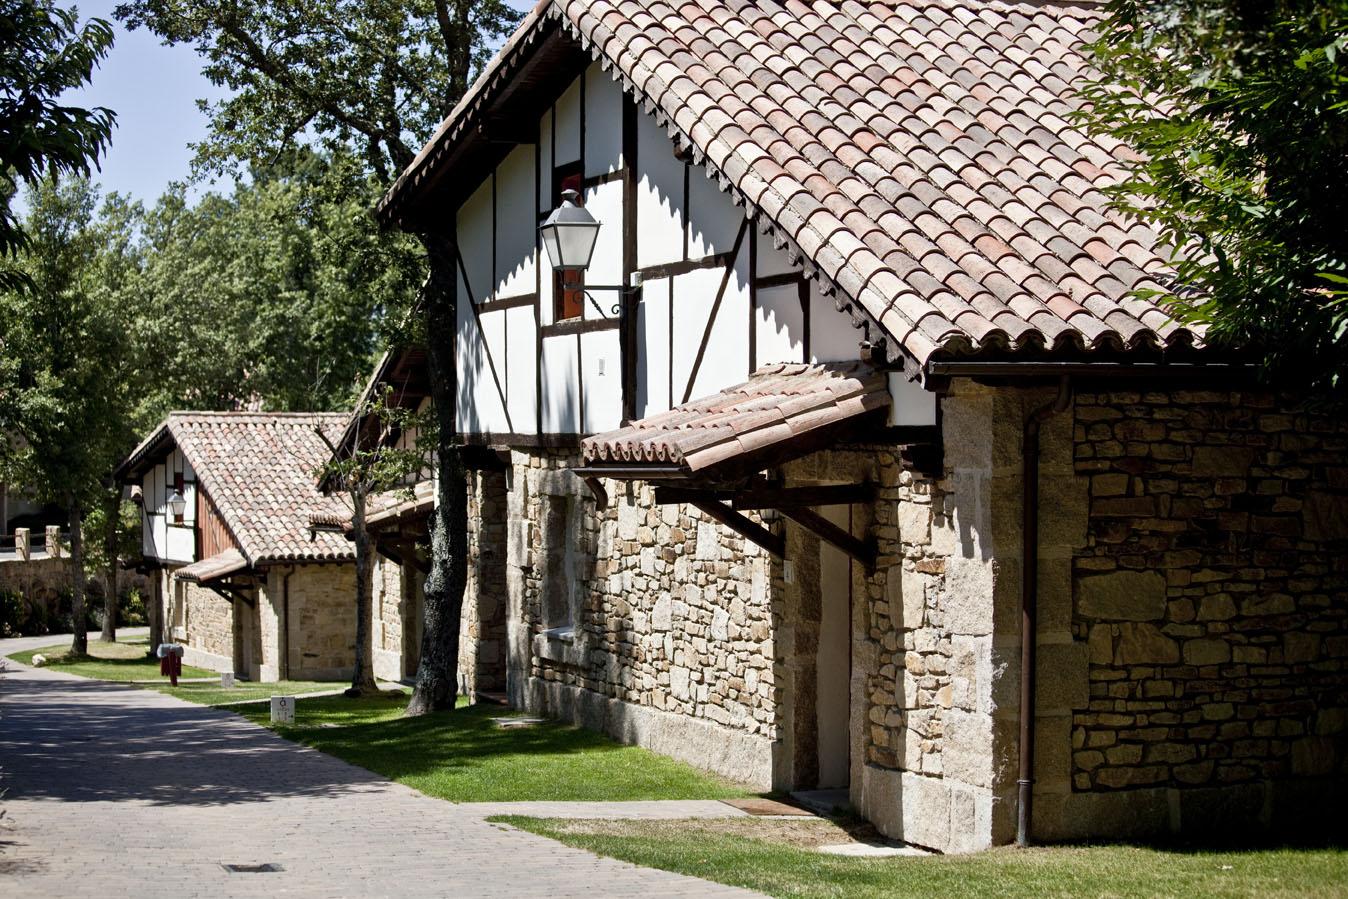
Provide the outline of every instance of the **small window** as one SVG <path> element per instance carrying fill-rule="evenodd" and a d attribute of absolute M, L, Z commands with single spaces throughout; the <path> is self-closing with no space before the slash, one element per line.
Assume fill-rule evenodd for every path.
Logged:
<path fill-rule="evenodd" d="M 542 588 L 542 612 L 544 629 L 549 631 L 571 627 L 574 622 L 573 608 L 572 569 L 573 549 L 568 536 L 573 500 L 570 496 L 551 495 L 545 497 L 545 515 L 542 546 L 544 565 Z"/>
<path fill-rule="evenodd" d="M 560 269 L 554 271 L 554 322 L 583 317 L 584 290 L 578 286 L 567 290 L 564 285 L 583 285 L 584 270 Z M 553 209 L 561 204 L 563 191 L 574 190 L 578 195 L 577 205 L 583 205 L 584 198 L 582 173 L 579 162 L 556 168 L 553 174 Z"/>

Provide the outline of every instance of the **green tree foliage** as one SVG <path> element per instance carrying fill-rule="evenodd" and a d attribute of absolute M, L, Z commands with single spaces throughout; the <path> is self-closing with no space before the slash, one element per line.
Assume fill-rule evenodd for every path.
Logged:
<path fill-rule="evenodd" d="M 301 4 L 271 0 L 242 4 L 227 0 L 134 0 L 117 8 L 117 16 L 133 26 L 146 26 L 171 43 L 193 44 L 207 61 L 206 75 L 233 91 L 232 97 L 212 109 L 212 135 L 199 149 L 199 161 L 210 169 L 265 162 L 308 140 L 359 157 L 380 184 L 387 187 L 467 90 L 472 73 L 485 61 L 492 44 L 518 22 L 519 15 L 502 0 L 339 0 L 325 4 Z M 460 614 L 467 577 L 466 478 L 453 442 L 454 363 L 445 336 L 457 325 L 454 255 L 443 228 L 418 235 L 427 259 L 427 277 L 420 304 L 427 356 L 440 437 L 436 452 L 438 496 L 432 526 L 432 560 L 425 590 L 424 637 L 416 690 L 407 710 L 410 715 L 454 707 Z"/>
<path fill-rule="evenodd" d="M 102 280 L 104 251 L 109 234 L 95 220 L 97 191 L 86 180 L 44 181 L 30 195 L 30 212 L 25 225 L 30 244 L 21 259 L 28 287 L 0 292 L 0 320 L 6 324 L 0 338 L 6 363 L 0 369 L 0 436 L 6 444 L 0 456 L 4 479 L 26 485 L 40 501 L 60 503 L 69 513 L 75 632 L 73 652 L 85 653 L 83 517 L 106 487 L 109 473 L 123 449 L 126 429 L 125 402 L 135 382 L 126 309 Z"/>
<path fill-rule="evenodd" d="M 1122 207 L 1157 227 L 1178 258 L 1171 290 L 1158 296 L 1179 319 L 1207 325 L 1207 339 L 1214 344 L 1259 348 L 1271 373 L 1294 382 L 1338 388 L 1348 371 L 1348 231 L 1342 220 L 1348 204 L 1348 0 L 1113 0 L 1091 51 L 1100 76 L 1088 87 L 1088 123 L 1098 132 L 1117 137 L 1141 153 L 1115 195 Z"/>
<path fill-rule="evenodd" d="M 428 448 L 435 441 L 435 425 L 433 419 L 415 410 L 393 403 L 391 386 L 382 394 L 361 401 L 355 411 L 372 428 L 360 427 L 353 429 L 348 441 L 339 446 L 331 442 L 320 428 L 314 428 L 332 452 L 329 460 L 315 472 L 315 477 L 343 496 L 351 512 L 351 534 L 356 556 L 356 592 L 355 601 L 357 628 L 352 686 L 346 694 L 354 697 L 378 692 L 373 670 L 372 584 L 373 545 L 367 527 L 370 499 L 388 491 L 412 499 L 413 484 L 427 474 Z M 405 438 L 409 435 L 415 435 L 409 445 Z"/>
<path fill-rule="evenodd" d="M 105 20 L 93 19 L 81 26 L 74 9 L 63 9 L 46 0 L 0 0 L 0 290 L 28 285 L 26 272 L 11 262 L 27 243 L 25 231 L 10 204 L 21 185 L 35 186 L 45 175 L 88 175 L 109 141 L 116 114 L 104 108 L 85 109 L 60 102 L 63 92 L 85 85 L 113 42 L 113 30 Z"/>
<path fill-rule="evenodd" d="M 228 409 L 246 406 L 299 411 L 349 408 L 378 351 L 383 334 L 404 322 L 424 270 L 414 241 L 404 235 L 381 233 L 372 227 L 367 212 L 378 189 L 348 156 L 331 160 L 306 152 L 290 154 L 284 164 L 256 170 L 229 197 L 211 192 L 190 206 L 183 185 L 175 185 L 142 219 L 139 242 L 142 267 L 131 300 L 140 305 L 138 344 L 160 362 L 161 375 L 144 399 L 158 417 L 170 408 Z"/>
<path fill-rule="evenodd" d="M 271 0 L 242 4 L 228 0 L 133 0 L 116 8 L 116 16 L 132 27 L 146 27 L 170 43 L 194 45 L 206 61 L 203 72 L 213 83 L 229 88 L 233 96 L 209 106 L 213 134 L 199 148 L 199 162 L 217 171 L 274 160 L 299 144 L 316 142 L 329 151 L 347 151 L 361 158 L 384 187 L 390 183 L 467 88 L 471 74 L 487 60 L 493 41 L 512 29 L 519 15 L 501 0 L 337 0 L 327 3 L 297 3 Z"/>

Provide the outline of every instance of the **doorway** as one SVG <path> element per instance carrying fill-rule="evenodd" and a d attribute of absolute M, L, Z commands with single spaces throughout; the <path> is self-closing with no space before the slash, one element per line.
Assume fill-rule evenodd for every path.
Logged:
<path fill-rule="evenodd" d="M 819 576 L 820 602 L 820 620 L 816 666 L 816 726 L 819 789 L 846 789 L 850 782 L 851 715 L 851 641 L 852 593 L 851 560 L 845 553 L 821 541 Z M 850 506 L 829 506 L 817 510 L 829 521 L 850 532 Z"/>

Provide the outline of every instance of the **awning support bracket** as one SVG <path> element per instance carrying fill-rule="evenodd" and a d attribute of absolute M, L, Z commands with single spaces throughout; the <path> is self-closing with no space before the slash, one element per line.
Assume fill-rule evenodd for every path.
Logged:
<path fill-rule="evenodd" d="M 774 534 L 766 528 L 752 521 L 742 514 L 716 500 L 696 499 L 689 502 L 709 516 L 747 539 L 780 558 L 785 557 L 785 541 L 782 536 Z M 659 488 L 657 488 L 657 502 L 659 502 Z"/>

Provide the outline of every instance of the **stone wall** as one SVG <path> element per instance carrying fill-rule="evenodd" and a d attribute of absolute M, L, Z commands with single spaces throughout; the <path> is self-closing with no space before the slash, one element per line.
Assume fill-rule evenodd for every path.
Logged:
<path fill-rule="evenodd" d="M 63 594 L 69 594 L 71 587 L 71 564 L 68 558 L 45 557 L 28 559 L 0 559 L 0 592 L 17 592 L 30 608 L 40 606 L 50 614 L 57 608 Z M 123 569 L 118 571 L 118 590 L 122 593 L 135 588 L 148 603 L 151 589 L 149 576 Z M 103 600 L 103 582 L 101 577 L 91 577 L 86 580 L 89 601 L 101 608 Z"/>
<path fill-rule="evenodd" d="M 372 573 L 373 629 L 375 677 L 396 682 L 404 677 L 403 654 L 403 585 L 404 573 L 402 567 L 376 552 Z"/>
<path fill-rule="evenodd" d="M 896 447 L 875 447 L 870 451 L 878 463 L 880 492 L 873 514 L 879 554 L 876 572 L 866 579 L 866 640 L 853 654 L 864 681 L 864 767 L 852 784 L 852 803 L 886 835 L 946 852 L 972 851 L 1007 841 L 1013 833 L 1015 707 L 1007 674 L 1011 669 L 1019 585 L 1019 427 L 1025 404 L 1037 398 L 958 381 L 943 401 L 943 474 L 933 479 L 905 470 Z"/>
<path fill-rule="evenodd" d="M 342 680 L 351 678 L 355 644 L 355 563 L 297 565 L 289 584 L 290 636 L 289 678 L 293 680 Z"/>
<path fill-rule="evenodd" d="M 471 697 L 486 693 L 498 694 L 506 691 L 506 611 L 508 603 L 506 542 L 508 507 L 506 496 L 507 478 L 503 472 L 477 471 L 470 476 L 468 518 L 476 525 L 469 530 L 469 567 L 461 618 L 459 668 L 459 688 L 462 694 Z"/>
<path fill-rule="evenodd" d="M 1187 791 L 1207 786 L 1262 785 L 1245 793 L 1246 817 L 1270 818 L 1262 786 L 1282 779 L 1342 776 L 1348 772 L 1348 428 L 1342 417 L 1299 410 L 1264 392 L 1183 391 L 1082 393 L 1076 397 L 1075 468 L 1090 483 L 1089 541 L 1074 560 L 1076 596 L 1075 636 L 1089 642 L 1089 704 L 1073 716 L 1072 786 L 1078 791 L 1117 791 L 1143 787 L 1172 787 Z"/>
<path fill-rule="evenodd" d="M 182 643 L 185 648 L 184 663 L 194 666 L 221 671 L 234 671 L 234 604 L 210 590 L 197 584 L 180 581 L 166 573 L 171 583 L 169 608 L 173 639 Z"/>
<path fill-rule="evenodd" d="M 772 743 L 777 737 L 774 700 L 774 616 L 766 552 L 686 506 L 655 506 L 650 485 L 605 482 L 611 502 L 601 513 L 585 485 L 565 468 L 576 465 L 575 455 L 557 451 L 516 452 L 507 479 L 508 526 L 506 536 L 508 687 L 513 703 L 573 720 L 730 776 L 766 787 L 772 783 Z"/>

